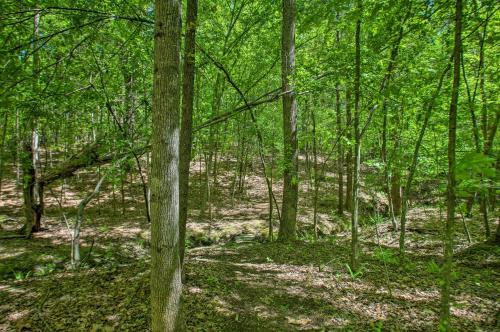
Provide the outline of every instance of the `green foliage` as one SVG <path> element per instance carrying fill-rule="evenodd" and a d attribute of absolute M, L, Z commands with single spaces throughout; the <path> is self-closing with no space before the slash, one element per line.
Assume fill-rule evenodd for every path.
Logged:
<path fill-rule="evenodd" d="M 21 281 L 25 280 L 31 275 L 32 271 L 22 272 L 24 271 L 16 271 L 12 270 L 13 275 L 15 280 L 17 281 Z"/>
<path fill-rule="evenodd" d="M 495 164 L 495 159 L 492 158 L 481 153 L 469 153 L 457 162 L 456 171 L 456 178 L 458 183 L 457 194 L 464 197 L 468 197 L 471 193 L 478 192 L 485 192 L 494 185 L 496 173 Z"/>
<path fill-rule="evenodd" d="M 352 279 L 356 279 L 362 276 L 363 275 L 363 271 L 364 267 L 363 265 L 360 266 L 357 271 L 353 271 L 349 264 L 347 263 L 345 263 L 345 267 L 346 267 L 348 272 Z"/>
<path fill-rule="evenodd" d="M 377 248 L 376 248 L 374 252 L 374 256 L 379 260 L 384 263 L 390 265 L 396 265 L 400 262 L 399 261 L 395 253 L 391 249 Z"/>
<path fill-rule="evenodd" d="M 375 323 L 370 324 L 372 325 L 373 331 L 378 332 L 382 332 L 383 330 L 383 321 L 379 321 Z"/>
<path fill-rule="evenodd" d="M 432 274 L 436 274 L 436 275 L 441 273 L 441 267 L 433 260 L 432 260 L 428 263 L 427 267 L 427 271 Z"/>
<path fill-rule="evenodd" d="M 435 276 L 435 279 L 439 286 L 443 285 L 444 281 L 442 277 L 443 273 L 443 266 L 438 265 L 434 260 L 432 260 L 428 263 L 427 268 L 427 272 Z M 451 281 L 457 280 L 459 278 L 459 274 L 454 266 L 453 266 L 451 270 L 451 272 L 450 277 Z"/>
<path fill-rule="evenodd" d="M 35 269 L 34 275 L 37 276 L 44 276 L 53 273 L 56 269 L 56 264 L 52 262 L 49 262 L 49 263 L 39 266 Z"/>

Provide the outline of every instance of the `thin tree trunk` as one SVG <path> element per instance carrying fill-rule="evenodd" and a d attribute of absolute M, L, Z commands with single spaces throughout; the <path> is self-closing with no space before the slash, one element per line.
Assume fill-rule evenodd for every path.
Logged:
<path fill-rule="evenodd" d="M 197 21 L 197 13 L 198 7 L 197 0 L 187 0 L 187 11 L 185 41 L 183 74 L 182 111 L 180 142 L 179 171 L 179 216 L 180 238 L 180 260 L 182 266 L 184 259 L 185 245 L 186 227 L 188 212 L 189 182 L 189 174 L 192 146 L 192 130 L 193 124 L 192 119 L 193 115 L 194 93 L 195 71 L 195 52 L 196 48 L 195 44 Z"/>
<path fill-rule="evenodd" d="M 419 133 L 412 157 L 412 162 L 408 174 L 402 197 L 402 209 L 400 219 L 400 229 L 399 248 L 401 259 L 404 260 L 405 252 L 406 219 L 409 207 L 409 198 L 413 183 L 413 179 L 417 168 L 420 150 L 421 146 L 436 100 L 440 93 L 445 76 L 450 69 L 450 65 L 449 63 L 441 75 L 437 88 L 427 105 L 423 123 Z"/>
<path fill-rule="evenodd" d="M 342 216 L 344 212 L 344 182 L 343 178 L 344 176 L 343 172 L 344 166 L 344 155 L 342 139 L 342 120 L 340 98 L 340 89 L 338 83 L 336 86 L 336 118 L 338 141 L 338 156 L 337 160 L 338 186 L 338 202 L 337 213 Z M 339 41 L 339 32 L 337 32 L 337 41 Z"/>
<path fill-rule="evenodd" d="M 5 152 L 5 145 L 6 137 L 8 122 L 8 113 L 6 110 L 4 116 L 4 121 L 1 135 L 0 152 L 0 198 L 1 196 L 2 190 L 3 172 L 4 168 Z"/>
<path fill-rule="evenodd" d="M 354 271 L 358 271 L 359 257 L 358 228 L 359 222 L 359 203 L 358 199 L 359 189 L 361 142 L 361 135 L 359 126 L 360 118 L 360 99 L 361 59 L 361 47 L 360 43 L 361 33 L 361 25 L 362 5 L 361 0 L 357 0 L 358 19 L 356 23 L 355 44 L 355 56 L 354 91 L 355 98 L 354 105 L 354 130 L 355 146 L 354 153 L 353 176 L 352 205 L 351 228 L 351 269 Z"/>
<path fill-rule="evenodd" d="M 351 125 L 352 121 L 351 100 L 351 92 L 349 86 L 346 86 L 346 126 L 348 126 L 346 136 L 350 144 L 347 147 L 347 151 L 345 163 L 346 163 L 346 190 L 345 207 L 347 211 L 352 212 L 352 186 L 353 178 L 352 173 L 353 157 L 352 150 L 353 152 L 352 143 L 352 130 Z"/>
<path fill-rule="evenodd" d="M 20 118 L 19 109 L 16 109 L 15 135 L 16 141 L 18 143 L 16 146 L 16 185 L 22 184 L 21 183 L 21 157 L 22 149 L 21 151 L 22 144 L 19 143 L 21 141 L 20 134 Z"/>
<path fill-rule="evenodd" d="M 154 67 L 152 123 L 151 208 L 151 297 L 152 315 L 151 328 L 153 332 L 177 331 L 182 326 L 180 315 L 181 293 L 182 288 L 179 240 L 179 124 L 180 89 L 181 84 L 180 73 L 181 4 L 180 0 L 155 0 Z"/>
<path fill-rule="evenodd" d="M 456 135 L 457 115 L 460 75 L 460 66 L 462 19 L 462 0 L 456 0 L 455 17 L 454 63 L 453 74 L 453 81 L 449 116 L 448 151 L 448 174 L 447 197 L 447 215 L 444 239 L 444 248 L 443 279 L 441 295 L 440 328 L 446 331 L 451 331 L 450 316 L 450 291 L 452 279 L 453 249 L 456 200 L 456 179 L 455 175 L 456 163 Z"/>
<path fill-rule="evenodd" d="M 80 235 L 81 227 L 83 220 L 84 209 L 88 204 L 95 196 L 99 194 L 101 186 L 106 176 L 104 175 L 98 182 L 94 190 L 83 199 L 78 206 L 78 210 L 75 224 L 74 224 L 71 241 L 71 263 L 73 268 L 76 268 L 81 264 L 80 246 Z"/>
<path fill-rule="evenodd" d="M 314 236 L 316 240 L 318 237 L 318 229 L 317 210 L 318 202 L 319 182 L 319 178 L 318 155 L 317 147 L 316 126 L 316 122 L 315 113 L 313 109 L 311 112 L 312 127 L 313 151 L 313 161 L 314 183 L 313 208 L 313 216 Z"/>
<path fill-rule="evenodd" d="M 284 175 L 282 210 L 279 232 L 279 239 L 284 242 L 290 241 L 296 239 L 296 225 L 298 194 L 298 151 L 297 128 L 297 104 L 293 89 L 292 80 L 295 64 L 295 27 L 296 15 L 295 0 L 282 0 L 283 15 L 282 30 L 282 51 L 281 55 L 282 61 L 283 121 L 284 157 Z"/>
<path fill-rule="evenodd" d="M 274 148 L 272 148 L 271 153 L 270 171 L 269 178 L 268 196 L 269 204 L 268 225 L 268 237 L 270 241 L 274 241 L 274 237 L 273 216 L 273 180 L 274 158 Z"/>

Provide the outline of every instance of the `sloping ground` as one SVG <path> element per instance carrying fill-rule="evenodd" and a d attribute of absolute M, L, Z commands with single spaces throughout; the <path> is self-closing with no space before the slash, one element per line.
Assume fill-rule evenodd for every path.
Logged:
<path fill-rule="evenodd" d="M 263 178 L 256 176 L 248 176 L 246 195 L 233 199 L 228 195 L 229 185 L 222 180 L 213 204 L 214 214 L 211 221 L 202 215 L 198 199 L 191 201 L 190 232 L 196 240 L 197 233 L 208 237 L 208 242 L 224 239 L 228 243 L 190 249 L 187 256 L 184 307 L 188 331 L 294 331 L 298 330 L 397 331 L 436 331 L 439 309 L 439 266 L 441 254 L 439 211 L 431 208 L 413 208 L 409 217 L 406 262 L 401 266 L 397 256 L 398 237 L 387 222 L 374 215 L 363 214 L 361 235 L 362 267 L 360 273 L 352 273 L 348 268 L 350 244 L 348 230 L 349 216 L 337 217 L 330 212 L 335 204 L 333 181 L 326 179 L 322 187 L 319 217 L 325 234 L 332 233 L 315 242 L 310 234 L 311 208 L 306 183 L 301 184 L 300 220 L 301 240 L 292 245 L 251 241 L 253 236 L 261 234 L 267 229 L 267 197 Z M 83 246 L 84 267 L 76 272 L 68 269 L 69 252 L 69 235 L 61 218 L 63 211 L 70 219 L 78 202 L 93 186 L 92 174 L 82 174 L 81 178 L 68 181 L 63 209 L 59 208 L 51 191 L 47 196 L 47 214 L 43 225 L 46 229 L 29 241 L 17 239 L 0 240 L 0 331 L 147 331 L 149 316 L 149 231 L 143 217 L 140 188 L 126 184 L 126 209 L 123 215 L 108 185 L 98 201 L 93 201 L 86 211 L 83 229 Z M 473 243 L 468 245 L 461 223 L 457 222 L 455 270 L 459 271 L 453 285 L 453 325 L 460 331 L 496 331 L 500 328 L 499 317 L 500 251 L 498 247 L 482 243 L 484 233 L 479 220 L 467 220 Z M 5 231 L 19 228 L 22 222 L 19 194 L 10 191 L 3 202 L 0 223 Z M 202 197 L 198 173 L 193 176 L 193 197 Z M 280 198 L 278 181 L 276 194 Z"/>
<path fill-rule="evenodd" d="M 400 268 L 394 250 L 382 243 L 391 241 L 392 235 L 384 231 L 388 226 L 379 224 L 380 244 L 373 242 L 372 226 L 364 231 L 361 274 L 351 274 L 348 269 L 349 241 L 347 236 L 331 237 L 315 242 L 299 241 L 291 246 L 274 243 L 230 243 L 222 246 L 202 247 L 190 250 L 187 260 L 184 299 L 185 314 L 189 331 L 283 331 L 306 330 L 346 330 L 435 331 L 437 325 L 439 298 L 439 278 L 433 262 L 439 260 L 439 244 L 429 239 L 422 241 L 421 249 L 410 250 L 405 268 Z M 40 238 L 29 242 L 28 247 L 23 240 L 11 240 L 1 244 L 2 263 L 7 259 L 37 264 L 27 279 L 18 281 L 6 278 L 0 282 L 0 331 L 143 331 L 148 330 L 149 298 L 147 247 L 136 241 L 124 240 L 106 248 L 95 249 L 86 269 L 74 272 L 65 270 L 62 262 L 68 249 L 63 245 L 52 245 L 49 239 Z M 457 252 L 456 269 L 460 271 L 454 283 L 453 300 L 453 324 L 460 331 L 494 331 L 498 329 L 500 266 L 498 247 L 479 244 Z M 6 252 L 17 253 L 6 259 Z"/>

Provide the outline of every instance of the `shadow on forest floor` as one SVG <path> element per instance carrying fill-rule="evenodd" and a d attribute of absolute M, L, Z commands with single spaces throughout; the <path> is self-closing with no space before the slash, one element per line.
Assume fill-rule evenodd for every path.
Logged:
<path fill-rule="evenodd" d="M 195 248 L 188 254 L 184 292 L 184 307 L 189 331 L 279 331 L 336 329 L 359 331 L 383 329 L 394 331 L 433 331 L 437 323 L 439 299 L 438 280 L 430 262 L 440 257 L 408 254 L 408 263 L 401 269 L 392 248 L 363 241 L 362 267 L 360 275 L 353 276 L 347 267 L 349 244 L 347 238 L 332 238 L 314 242 L 298 241 L 292 245 L 273 243 L 251 243 Z M 51 272 L 35 273 L 24 280 L 7 279 L 0 283 L 0 317 L 4 317 L 0 330 L 51 331 L 88 330 L 92 331 L 131 330 L 147 330 L 149 313 L 148 258 L 124 254 L 123 249 L 96 249 L 86 269 L 70 271 L 57 264 Z M 455 283 L 453 313 L 454 325 L 461 331 L 483 330 L 492 331 L 497 328 L 498 292 L 498 248 L 482 244 L 458 254 L 459 273 Z M 67 248 L 63 246 L 52 246 L 40 238 L 44 253 L 37 254 L 21 250 L 24 240 L 13 240 L 8 243 L 11 249 L 20 249 L 16 255 L 1 260 L 2 264 L 24 263 L 24 271 L 32 264 L 44 266 L 55 260 L 60 260 Z M 468 262 L 483 262 L 479 267 Z"/>
<path fill-rule="evenodd" d="M 184 312 L 189 331 L 294 331 L 298 330 L 395 331 L 436 331 L 439 310 L 439 266 L 441 258 L 440 226 L 437 210 L 427 207 L 413 209 L 408 222 L 408 253 L 404 264 L 400 264 L 397 253 L 398 236 L 391 232 L 389 223 L 371 224 L 369 219 L 363 221 L 361 232 L 361 268 L 358 274 L 351 273 L 348 268 L 350 245 L 349 234 L 342 230 L 348 222 L 348 215 L 334 219 L 328 210 L 336 203 L 332 200 L 320 212 L 320 222 L 333 225 L 329 235 L 315 241 L 307 234 L 312 211 L 303 197 L 299 227 L 303 237 L 292 245 L 253 242 L 239 243 L 231 242 L 231 236 L 242 234 L 261 234 L 266 227 L 266 189 L 261 177 L 248 178 L 248 197 L 231 202 L 229 195 L 220 198 L 213 221 L 204 219 L 198 210 L 191 211 L 190 230 L 191 234 L 204 233 L 210 229 L 215 237 L 228 239 L 229 243 L 190 249 L 187 255 L 184 291 Z M 103 195 L 98 205 L 95 201 L 86 209 L 82 237 L 82 257 L 88 257 L 82 269 L 75 271 L 68 268 L 70 236 L 61 220 L 61 211 L 53 202 L 49 202 L 44 223 L 46 230 L 28 241 L 22 239 L 0 240 L 0 331 L 147 331 L 149 326 L 149 231 L 144 219 L 139 187 L 130 187 L 126 197 L 127 208 L 124 214 L 115 208 L 116 200 L 111 194 Z M 483 234 L 481 223 L 473 220 L 469 225 L 474 244 L 467 243 L 458 225 L 455 262 L 458 273 L 453 284 L 452 318 L 454 327 L 460 331 L 494 331 L 499 329 L 500 248 L 481 242 Z M 7 231 L 21 227 L 20 202 L 11 194 L 12 201 L 3 206 L 2 214 L 8 214 L 14 220 L 2 224 Z M 70 219 L 82 194 L 93 188 L 93 181 L 88 180 L 70 192 L 63 210 Z M 193 178 L 193 196 L 201 196 L 196 174 Z M 335 189 L 324 184 L 325 195 Z M 192 206 L 200 207 L 196 200 Z"/>

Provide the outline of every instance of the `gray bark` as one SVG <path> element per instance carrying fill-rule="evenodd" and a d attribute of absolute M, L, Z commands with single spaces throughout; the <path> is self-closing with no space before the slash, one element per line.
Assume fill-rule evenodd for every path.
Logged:
<path fill-rule="evenodd" d="M 154 59 L 152 122 L 151 190 L 151 278 L 150 282 L 151 292 L 152 320 L 151 327 L 153 332 L 177 331 L 181 325 L 180 310 L 182 285 L 181 280 L 181 271 L 179 241 L 179 124 L 180 89 L 181 83 L 180 72 L 181 1 L 177 0 L 155 0 Z"/>
<path fill-rule="evenodd" d="M 103 176 L 98 182 L 94 190 L 89 194 L 80 202 L 75 223 L 73 227 L 71 241 L 71 263 L 73 268 L 77 268 L 81 262 L 80 247 L 80 235 L 81 227 L 83 220 L 84 209 L 88 204 L 95 196 L 99 194 L 101 186 L 106 176 Z"/>

